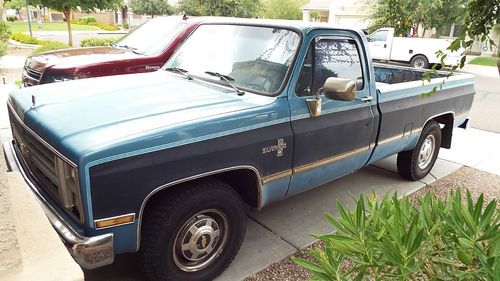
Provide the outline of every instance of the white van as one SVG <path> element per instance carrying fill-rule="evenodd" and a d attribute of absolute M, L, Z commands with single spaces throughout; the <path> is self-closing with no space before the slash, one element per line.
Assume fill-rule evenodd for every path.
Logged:
<path fill-rule="evenodd" d="M 377 60 L 391 61 L 406 62 L 415 68 L 421 69 L 426 68 L 431 68 L 433 64 L 441 64 L 440 59 L 435 55 L 438 50 L 445 51 L 453 40 L 447 39 L 424 38 L 394 37 L 394 28 L 382 28 L 377 30 L 368 36 L 369 46 L 372 59 Z M 455 52 L 448 55 L 445 60 L 445 65 L 453 66 L 459 64 L 460 56 L 460 52 Z"/>

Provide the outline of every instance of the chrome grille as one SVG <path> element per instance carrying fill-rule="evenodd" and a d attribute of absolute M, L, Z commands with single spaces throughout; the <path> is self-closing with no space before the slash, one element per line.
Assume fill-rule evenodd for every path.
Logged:
<path fill-rule="evenodd" d="M 42 74 L 41 72 L 35 70 L 28 67 L 24 67 L 23 71 L 23 75 L 22 79 L 24 84 L 24 86 L 31 86 L 40 84 L 40 82 Z"/>
<path fill-rule="evenodd" d="M 58 166 L 58 156 L 36 137 L 22 125 L 9 106 L 9 116 L 11 123 L 12 132 L 16 147 L 29 170 L 31 174 L 39 183 L 39 187 L 42 189 L 76 220 L 82 224 L 83 220 L 80 198 L 76 198 L 79 203 L 72 206 L 66 206 L 63 197 L 69 192 L 66 190 L 62 190 L 61 179 L 61 175 L 58 174 L 58 170 L 62 170 Z"/>

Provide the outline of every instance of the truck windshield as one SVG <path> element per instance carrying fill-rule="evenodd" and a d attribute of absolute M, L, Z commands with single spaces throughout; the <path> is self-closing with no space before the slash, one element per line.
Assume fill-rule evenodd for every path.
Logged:
<path fill-rule="evenodd" d="M 175 67 L 187 70 L 190 74 L 220 84 L 220 79 L 207 73 L 218 73 L 235 79 L 230 83 L 243 90 L 268 95 L 274 95 L 279 91 L 292 62 L 300 42 L 300 36 L 295 32 L 285 29 L 269 27 L 265 27 L 223 24 L 207 24 L 199 27 L 176 52 L 164 67 L 169 68 Z"/>
<path fill-rule="evenodd" d="M 173 18 L 155 18 L 148 21 L 135 29 L 115 43 L 114 46 L 126 48 L 139 54 L 148 55 L 156 55 L 161 53 L 177 35 L 183 28 L 186 24 L 186 22 L 177 18 L 171 17 Z"/>

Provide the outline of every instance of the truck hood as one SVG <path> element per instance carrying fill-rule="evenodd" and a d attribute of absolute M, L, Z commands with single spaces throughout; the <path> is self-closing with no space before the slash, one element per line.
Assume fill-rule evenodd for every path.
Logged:
<path fill-rule="evenodd" d="M 145 135 L 152 136 L 158 131 L 177 130 L 186 124 L 196 124 L 197 120 L 217 117 L 232 112 L 272 103 L 277 98 L 248 94 L 239 97 L 232 89 L 199 80 L 188 80 L 181 76 L 160 70 L 156 72 L 149 73 L 95 78 L 57 83 L 26 88 L 12 92 L 9 98 L 9 104 L 24 123 L 47 142 L 70 158 L 77 158 L 84 154 L 91 152 L 112 144 Z"/>
<path fill-rule="evenodd" d="M 144 57 L 127 50 L 111 47 L 91 47 L 87 48 L 79 48 L 59 50 L 40 54 L 28 58 L 28 67 L 42 73 L 47 67 L 64 68 L 71 68 L 82 67 L 82 66 L 115 61 L 142 57 Z"/>

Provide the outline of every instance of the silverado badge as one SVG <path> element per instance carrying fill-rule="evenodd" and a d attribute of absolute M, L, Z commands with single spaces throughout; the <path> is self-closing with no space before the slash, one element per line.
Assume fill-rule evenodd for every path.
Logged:
<path fill-rule="evenodd" d="M 285 149 L 287 144 L 286 144 L 282 138 L 277 140 L 277 144 L 272 146 L 265 147 L 262 149 L 262 153 L 265 154 L 276 151 L 277 153 L 277 157 L 279 157 L 283 156 L 284 149 Z"/>

